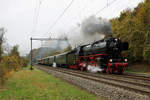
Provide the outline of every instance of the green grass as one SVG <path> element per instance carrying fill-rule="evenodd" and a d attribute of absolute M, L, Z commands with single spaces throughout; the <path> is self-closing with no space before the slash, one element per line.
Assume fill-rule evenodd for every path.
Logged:
<path fill-rule="evenodd" d="M 150 75 L 150 72 L 140 71 L 130 70 L 126 70 L 128 71 L 124 71 L 126 72 L 139 74 L 146 74 Z"/>
<path fill-rule="evenodd" d="M 35 68 L 33 69 L 35 70 L 31 71 L 26 68 L 18 72 L 15 72 L 12 77 L 7 80 L 5 88 L 6 89 L 0 90 L 0 100 L 99 100 L 99 98 L 94 95 L 87 92 L 88 91 L 81 90 L 75 86 L 69 84 L 65 82 L 60 79 L 56 78 L 53 76 L 46 73 Z M 104 98 L 100 99 L 103 100 L 104 100 Z"/>

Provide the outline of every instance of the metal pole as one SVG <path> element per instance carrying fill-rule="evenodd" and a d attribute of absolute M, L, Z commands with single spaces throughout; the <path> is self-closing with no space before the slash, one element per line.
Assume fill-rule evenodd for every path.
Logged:
<path fill-rule="evenodd" d="M 30 57 L 31 55 L 30 60 L 30 65 L 31 63 L 30 67 L 31 66 L 30 69 L 31 70 L 33 70 L 32 63 L 32 37 L 30 38 L 31 42 L 31 50 Z"/>

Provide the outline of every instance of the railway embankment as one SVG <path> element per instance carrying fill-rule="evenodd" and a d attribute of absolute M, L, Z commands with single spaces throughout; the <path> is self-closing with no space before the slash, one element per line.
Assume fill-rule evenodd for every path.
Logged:
<path fill-rule="evenodd" d="M 35 66 L 38 68 L 46 72 L 62 79 L 70 83 L 78 86 L 81 88 L 85 89 L 94 94 L 100 97 L 105 97 L 110 99 L 108 100 L 150 100 L 150 84 L 149 86 L 150 80 L 148 80 L 148 77 L 141 77 L 129 75 L 112 75 L 96 74 L 83 72 L 71 70 L 69 69 L 55 68 L 44 66 Z"/>
<path fill-rule="evenodd" d="M 141 76 L 150 76 L 150 64 L 143 62 L 139 62 L 137 63 L 131 64 L 126 68 L 126 72 L 124 73 L 131 74 L 133 75 L 134 74 Z"/>
<path fill-rule="evenodd" d="M 88 91 L 81 90 L 78 88 L 65 82 L 42 71 L 35 68 L 32 71 L 28 68 L 24 68 L 23 70 L 16 72 L 14 72 L 12 76 L 8 79 L 5 85 L 5 88 L 1 89 L 0 90 L 0 100 L 106 100 L 108 99 L 99 98 L 94 95 L 87 92 Z"/>

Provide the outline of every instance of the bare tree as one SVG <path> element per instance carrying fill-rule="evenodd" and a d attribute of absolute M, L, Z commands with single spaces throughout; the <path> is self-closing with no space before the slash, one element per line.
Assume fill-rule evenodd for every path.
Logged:
<path fill-rule="evenodd" d="M 4 28 L 0 28 L 0 64 L 2 59 L 3 50 L 2 43 L 3 45 L 4 32 L 5 34 Z M 4 82 L 4 75 L 3 77 L 4 73 L 3 68 L 4 67 L 0 66 L 0 82 L 3 86 Z"/>
<path fill-rule="evenodd" d="M 1 62 L 3 50 L 2 43 L 3 45 L 3 41 L 4 33 L 5 33 L 4 28 L 0 28 L 0 62 Z"/>

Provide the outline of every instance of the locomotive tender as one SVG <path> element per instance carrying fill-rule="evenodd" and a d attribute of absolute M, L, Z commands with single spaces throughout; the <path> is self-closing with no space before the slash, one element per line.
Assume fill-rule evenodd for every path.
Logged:
<path fill-rule="evenodd" d="M 84 71 L 101 72 L 105 72 L 111 74 L 113 73 L 122 74 L 125 68 L 128 64 L 128 61 L 126 57 L 124 56 L 122 56 L 122 51 L 128 50 L 128 43 L 126 42 L 121 42 L 121 40 L 116 38 L 110 37 L 109 38 L 97 41 L 91 44 L 83 45 L 76 48 L 68 52 L 61 54 L 53 56 L 51 56 L 38 60 L 38 64 L 41 64 L 56 67 L 63 67 L 73 69 L 78 69 Z"/>

